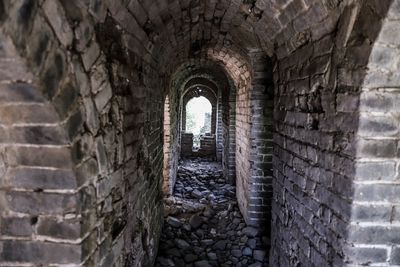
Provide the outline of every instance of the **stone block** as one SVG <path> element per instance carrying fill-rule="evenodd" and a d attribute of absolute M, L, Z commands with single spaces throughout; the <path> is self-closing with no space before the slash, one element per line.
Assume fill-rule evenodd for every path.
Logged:
<path fill-rule="evenodd" d="M 396 179 L 396 162 L 392 161 L 382 161 L 380 162 L 373 161 L 369 162 L 361 162 L 356 164 L 355 171 L 356 169 L 355 178 L 358 180 L 379 180 L 390 181 Z"/>
<path fill-rule="evenodd" d="M 398 227 L 391 227 L 391 230 L 384 226 L 364 226 L 366 227 L 358 226 L 352 226 L 350 229 L 350 234 L 349 241 L 358 243 L 367 244 L 374 244 L 378 245 L 391 244 L 398 244 L 400 237 L 400 232 Z"/>
<path fill-rule="evenodd" d="M 10 240 L 8 241 L 1 241 L 2 250 L 0 253 L 0 258 L 7 262 L 13 263 L 24 262 L 30 262 L 39 265 L 62 264 L 80 264 L 80 245 L 72 244 L 64 244 L 44 242 L 37 241 L 33 242 L 18 240 Z"/>
<path fill-rule="evenodd" d="M 396 202 L 400 200 L 400 186 L 396 184 L 355 184 L 355 197 L 360 201 L 371 201 L 392 202 Z"/>
<path fill-rule="evenodd" d="M 86 120 L 86 124 L 92 134 L 96 135 L 98 130 L 99 130 L 100 124 L 97 111 L 92 99 L 89 97 L 85 98 L 84 99 L 84 103 L 85 111 L 86 117 L 85 115 Z"/>
<path fill-rule="evenodd" d="M 33 228 L 31 224 L 31 219 L 28 217 L 24 217 L 20 218 L 16 217 L 3 217 L 1 220 L 0 227 L 0 231 L 1 235 L 11 236 L 18 237 L 24 237 L 31 236 L 33 233 Z"/>
<path fill-rule="evenodd" d="M 0 104 L 16 102 L 24 102 L 39 103 L 43 103 L 45 100 L 40 93 L 38 88 L 32 84 L 28 83 L 20 82 L 12 82 L 14 83 L 0 84 Z"/>
<path fill-rule="evenodd" d="M 65 14 L 64 10 L 58 0 L 47 0 L 43 5 L 43 9 L 45 13 L 47 18 L 51 25 L 60 42 L 66 47 L 71 46 L 73 38 L 73 33 Z"/>
<path fill-rule="evenodd" d="M 23 126 L 19 127 L 13 127 L 10 131 L 10 141 L 20 144 L 47 145 L 65 145 L 68 143 L 68 139 L 65 133 L 61 127 L 57 126 Z"/>
<path fill-rule="evenodd" d="M 385 263 L 387 258 L 388 250 L 384 248 L 374 248 L 352 247 L 354 248 L 350 248 L 348 252 L 348 256 L 351 257 L 353 265 L 354 264 L 358 264 L 362 265 L 369 264 L 372 262 L 376 263 L 380 263 L 384 264 Z"/>
<path fill-rule="evenodd" d="M 60 88 L 58 93 L 54 98 L 53 102 L 56 109 L 61 118 L 62 119 L 66 118 L 68 113 L 78 104 L 79 90 L 75 85 L 69 82 L 65 84 Z"/>
<path fill-rule="evenodd" d="M 76 195 L 68 194 L 54 194 L 50 193 L 28 192 L 6 192 L 6 198 L 7 202 L 6 204 L 9 209 L 13 211 L 34 215 L 43 214 L 62 214 L 71 213 L 77 211 L 78 207 L 77 199 Z"/>
<path fill-rule="evenodd" d="M 362 157 L 371 158 L 392 158 L 396 157 L 397 153 L 397 141 L 393 140 L 360 140 L 357 142 L 358 148 L 358 156 Z"/>
<path fill-rule="evenodd" d="M 96 41 L 94 40 L 93 40 L 88 48 L 82 53 L 81 58 L 82 56 L 82 61 L 84 66 L 87 71 L 90 70 L 93 65 L 96 61 L 100 54 L 100 48 Z"/>
<path fill-rule="evenodd" d="M 107 105 L 110 101 L 113 95 L 111 85 L 107 82 L 105 82 L 101 87 L 96 95 L 94 99 L 96 107 L 99 112 L 103 114 L 103 113 L 107 112 L 107 109 L 105 109 Z"/>
<path fill-rule="evenodd" d="M 392 249 L 390 255 L 390 264 L 395 265 L 396 265 L 400 264 L 400 249 L 399 247 L 395 247 L 393 248 Z"/>
<path fill-rule="evenodd" d="M 11 165 L 17 165 L 37 167 L 45 167 L 64 168 L 68 168 L 72 167 L 72 163 L 70 159 L 70 152 L 68 148 L 64 147 L 56 147 L 58 146 L 50 147 L 45 147 L 41 146 L 39 147 L 21 147 L 11 148 L 7 151 L 8 161 Z"/>
<path fill-rule="evenodd" d="M 354 220 L 358 222 L 388 222 L 391 220 L 392 214 L 392 207 L 385 205 L 387 206 L 379 205 L 374 205 L 370 204 L 372 205 L 354 205 L 352 209 Z"/>
<path fill-rule="evenodd" d="M 6 175 L 7 182 L 6 183 L 10 186 L 14 187 L 34 190 L 41 189 L 63 189 L 61 190 L 75 189 L 77 185 L 74 173 L 70 170 L 54 169 L 56 170 L 48 169 L 43 169 L 35 167 L 20 167 L 18 168 L 13 168 L 9 169 Z"/>
<path fill-rule="evenodd" d="M 27 123 L 55 123 L 58 121 L 57 114 L 48 112 L 48 106 L 44 106 L 39 104 L 37 105 L 30 105 L 27 107 L 22 108 L 21 105 L 14 105 L 0 106 L 0 123 L 8 125 L 10 124 Z"/>

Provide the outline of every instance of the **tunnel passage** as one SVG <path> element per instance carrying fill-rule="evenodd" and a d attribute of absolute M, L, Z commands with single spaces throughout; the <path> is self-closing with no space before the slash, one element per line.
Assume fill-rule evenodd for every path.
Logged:
<path fill-rule="evenodd" d="M 227 183 L 223 176 L 221 164 L 206 158 L 197 157 L 180 161 L 176 182 L 173 195 L 165 200 L 165 221 L 160 240 L 159 250 L 155 266 L 183 266 L 192 264 L 196 266 L 263 266 L 268 265 L 268 237 L 257 228 L 247 226 L 237 204 L 235 187 Z"/>
<path fill-rule="evenodd" d="M 2 128 L 7 139 L 2 150 L 0 259 L 1 265 L 15 265 L 150 266 L 155 262 L 163 221 L 163 186 L 167 184 L 168 194 L 172 194 L 176 181 L 181 145 L 182 94 L 193 78 L 193 83 L 217 89 L 215 128 L 216 160 L 222 164 L 223 179 L 235 187 L 239 210 L 248 225 L 259 226 L 271 233 L 270 266 L 309 266 L 398 265 L 399 242 L 397 235 L 398 117 L 397 113 L 399 0 L 358 0 L 350 1 L 328 0 L 259 0 L 239 1 L 215 0 L 128 1 L 2 0 L 0 4 L 0 25 L 5 37 L 10 39 L 15 49 L 0 66 L 1 72 L 10 72 L 21 65 L 27 70 L 4 79 L 10 87 L 1 84 L 2 92 L 32 91 L 27 102 L 19 102 L 18 113 L 38 114 L 27 110 L 28 106 L 41 106 L 52 119 L 32 122 L 29 116 L 11 117 Z M 8 171 L 25 168 L 45 170 L 40 178 L 63 169 L 63 178 L 70 179 L 60 188 L 48 188 L 30 171 L 28 184 L 23 177 Z M 46 151 L 40 162 L 14 153 L 28 149 Z M 55 150 L 63 154 L 62 166 L 51 166 L 58 157 L 51 155 Z M 10 98 L 1 102 L 1 109 L 12 109 L 15 104 Z M 48 218 L 47 234 L 40 226 Z M 44 208 L 47 204 L 57 210 L 54 214 Z M 43 140 L 44 127 L 52 133 Z M 165 109 L 169 115 L 169 125 L 164 118 Z M 14 228 L 14 219 L 24 227 Z M 24 253 L 31 246 L 36 253 Z M 167 95 L 170 108 L 164 109 Z M 7 197 L 10 191 L 18 197 Z M 8 163 L 15 164 L 5 171 Z M 27 120 L 21 126 L 19 119 Z"/>
<path fill-rule="evenodd" d="M 187 142 L 184 124 L 186 119 L 184 110 L 186 104 L 192 95 L 199 95 L 199 88 L 208 88 L 201 91 L 201 95 L 207 96 L 215 110 L 215 126 L 210 128 L 215 129 L 217 149 L 217 161 L 222 163 L 224 175 L 227 181 L 237 185 L 239 204 L 247 223 L 254 225 L 258 224 L 268 228 L 267 218 L 270 213 L 270 201 L 272 193 L 271 183 L 272 139 L 272 110 L 273 105 L 272 80 L 272 70 L 273 62 L 267 59 L 262 52 L 254 52 L 248 61 L 242 61 L 245 66 L 251 64 L 254 68 L 254 73 L 247 73 L 247 67 L 243 67 L 243 81 L 237 79 L 236 83 L 230 74 L 233 70 L 225 70 L 226 66 L 221 62 L 209 60 L 205 62 L 191 63 L 193 66 L 178 69 L 175 75 L 174 87 L 170 89 L 169 94 L 182 92 L 175 103 L 175 109 L 179 110 L 182 117 L 181 125 L 180 142 L 175 145 L 180 147 L 181 155 L 187 155 L 187 150 L 192 156 L 191 142 Z M 251 155 L 260 154 L 258 158 L 250 158 Z M 252 75 L 256 76 L 251 83 L 250 80 Z M 240 86 L 238 94 L 236 85 Z M 179 116 L 174 119 L 180 121 Z M 187 148 L 183 147 L 188 144 Z"/>

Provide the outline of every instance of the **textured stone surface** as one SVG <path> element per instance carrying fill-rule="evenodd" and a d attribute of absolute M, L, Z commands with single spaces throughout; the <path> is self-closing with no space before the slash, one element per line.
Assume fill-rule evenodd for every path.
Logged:
<path fill-rule="evenodd" d="M 174 195 L 166 199 L 166 216 L 160 243 L 160 249 L 155 266 L 184 266 L 192 263 L 196 266 L 247 266 L 257 262 L 266 266 L 268 261 L 266 256 L 267 238 L 262 236 L 261 232 L 254 228 L 245 227 L 244 220 L 239 211 L 235 198 L 234 187 L 226 183 L 222 176 L 223 172 L 219 164 L 206 159 L 184 160 L 179 167 L 177 180 Z M 247 235 L 253 236 L 252 248 L 249 246 Z M 199 191 L 200 199 L 191 195 L 194 190 Z"/>
<path fill-rule="evenodd" d="M 346 265 L 385 266 L 399 264 L 398 213 L 399 191 L 398 180 L 399 160 L 399 34 L 400 5 L 398 0 L 367 0 L 341 1 L 337 0 L 153 1 L 4 0 L 0 2 L 0 226 L 0 265 L 151 266 L 155 260 L 162 223 L 162 193 L 173 194 L 181 145 L 183 91 L 199 84 L 215 89 L 215 157 L 222 162 L 224 180 L 236 185 L 236 195 L 241 213 L 249 226 L 258 226 L 272 233 L 271 266 L 341 266 Z M 187 255 L 186 260 L 195 266 L 206 266 L 216 260 L 214 254 L 208 252 L 206 260 Z M 244 259 L 242 266 L 260 266 Z M 204 197 L 192 189 L 199 201 Z"/>

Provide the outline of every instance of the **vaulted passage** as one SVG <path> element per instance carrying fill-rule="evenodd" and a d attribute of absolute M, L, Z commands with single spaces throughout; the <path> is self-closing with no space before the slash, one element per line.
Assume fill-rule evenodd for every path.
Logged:
<path fill-rule="evenodd" d="M 313 266 L 400 266 L 399 195 L 400 67 L 400 0 L 87 0 L 0 0 L 0 266 L 186 266 L 265 266 L 278 267 Z M 204 113 L 199 115 L 190 108 L 193 101 L 205 100 L 200 106 Z M 194 127 L 193 118 L 200 118 L 200 125 Z"/>

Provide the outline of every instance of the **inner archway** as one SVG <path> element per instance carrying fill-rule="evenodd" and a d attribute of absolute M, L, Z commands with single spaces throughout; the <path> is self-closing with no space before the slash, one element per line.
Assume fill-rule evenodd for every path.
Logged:
<path fill-rule="evenodd" d="M 273 62 L 262 54 L 254 52 L 249 62 L 241 65 L 252 64 L 257 66 L 252 73 L 243 72 L 242 76 L 232 76 L 233 72 L 226 71 L 223 63 L 201 62 L 188 66 L 178 71 L 170 89 L 170 94 L 179 94 L 180 101 L 171 103 L 171 110 L 178 109 L 180 117 L 170 119 L 180 121 L 179 145 L 180 159 L 177 171 L 176 182 L 171 195 L 165 201 L 165 220 L 156 267 L 171 264 L 184 264 L 206 262 L 219 266 L 229 266 L 240 262 L 246 266 L 268 262 L 268 244 L 271 189 L 272 117 L 273 104 L 271 67 Z M 196 145 L 195 134 L 212 139 L 213 152 L 209 154 L 197 153 L 204 147 L 202 143 Z M 210 112 L 210 105 L 212 110 L 207 123 L 212 123 L 205 126 L 205 114 Z M 252 156 L 260 152 L 266 155 L 260 158 Z"/>

